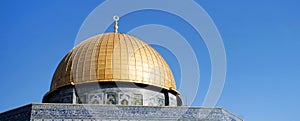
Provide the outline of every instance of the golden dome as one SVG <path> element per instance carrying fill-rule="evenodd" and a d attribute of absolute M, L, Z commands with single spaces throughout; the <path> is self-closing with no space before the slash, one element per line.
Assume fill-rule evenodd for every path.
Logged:
<path fill-rule="evenodd" d="M 176 85 L 171 71 L 168 65 L 163 58 L 157 51 L 147 44 L 139 39 L 133 36 L 127 34 L 117 33 L 105 33 L 90 38 L 84 41 L 71 50 L 63 59 L 58 66 L 53 77 L 50 89 L 50 92 L 54 91 L 59 88 L 65 86 L 70 85 L 87 83 L 94 82 L 125 82 L 138 83 L 150 85 L 160 87 L 168 90 L 172 90 L 176 91 Z"/>

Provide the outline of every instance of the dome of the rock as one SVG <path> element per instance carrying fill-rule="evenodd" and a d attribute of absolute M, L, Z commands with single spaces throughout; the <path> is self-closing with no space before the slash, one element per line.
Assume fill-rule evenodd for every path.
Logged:
<path fill-rule="evenodd" d="M 49 92 L 44 97 L 43 102 L 62 102 L 108 104 L 118 104 L 135 105 L 134 99 L 139 100 L 140 105 L 157 105 L 161 106 L 170 105 L 181 105 L 181 100 L 179 96 L 179 92 L 176 89 L 176 84 L 172 72 L 164 59 L 156 50 L 146 43 L 136 37 L 126 34 L 116 32 L 114 33 L 106 33 L 94 36 L 82 42 L 71 50 L 63 59 L 58 66 L 54 74 Z M 71 94 L 72 90 L 70 89 L 75 86 L 74 94 Z M 126 102 L 122 102 L 121 97 L 126 98 Z M 112 98 L 113 102 L 108 102 L 110 97 Z"/>

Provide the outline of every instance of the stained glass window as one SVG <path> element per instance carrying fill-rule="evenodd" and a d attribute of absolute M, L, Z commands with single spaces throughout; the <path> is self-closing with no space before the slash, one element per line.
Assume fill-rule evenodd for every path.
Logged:
<path fill-rule="evenodd" d="M 117 101 L 117 94 L 114 92 L 107 92 L 106 97 L 106 104 L 108 104 L 115 105 Z"/>
<path fill-rule="evenodd" d="M 140 94 L 134 94 L 133 103 L 133 105 L 143 105 L 143 96 Z"/>
<path fill-rule="evenodd" d="M 148 106 L 154 106 L 155 102 L 155 99 L 154 98 L 150 98 L 149 101 Z"/>
<path fill-rule="evenodd" d="M 131 105 L 129 104 L 130 96 L 127 94 L 120 94 L 120 102 L 121 100 L 120 104 L 123 105 Z"/>
<path fill-rule="evenodd" d="M 164 106 L 165 104 L 164 99 L 162 98 L 157 98 L 158 104 L 160 106 Z"/>
<path fill-rule="evenodd" d="M 89 96 L 89 102 L 87 103 L 92 104 L 102 104 L 103 99 L 102 98 L 102 94 L 100 93 L 97 93 L 93 94 L 89 94 L 88 98 Z"/>

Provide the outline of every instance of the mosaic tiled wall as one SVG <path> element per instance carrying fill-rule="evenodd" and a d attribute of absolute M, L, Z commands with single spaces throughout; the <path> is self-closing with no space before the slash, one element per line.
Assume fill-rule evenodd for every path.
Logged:
<path fill-rule="evenodd" d="M 146 88 L 140 88 L 118 87 L 110 87 L 110 85 L 105 85 L 108 86 L 104 88 L 96 85 L 93 86 L 77 87 L 76 88 L 76 100 L 75 104 L 96 104 L 103 105 L 103 104 L 131 106 L 177 106 L 177 97 L 171 93 L 167 92 L 167 94 L 158 91 L 154 91 Z M 57 94 L 49 98 L 49 101 L 44 102 L 46 103 L 72 103 L 73 99 L 73 91 L 74 91 L 73 87 L 67 87 L 60 89 Z"/>
<path fill-rule="evenodd" d="M 27 119 L 23 117 L 31 117 L 27 120 L 34 121 L 122 121 L 145 120 L 161 120 L 165 121 L 182 120 L 193 120 L 225 121 L 243 121 L 237 117 L 229 112 L 221 108 L 213 108 L 191 107 L 159 107 L 137 106 L 102 106 L 96 105 L 78 104 L 74 105 L 70 104 L 33 104 L 21 108 L 3 113 L 0 114 L 0 121 L 8 121 L 6 120 L 16 121 L 20 118 Z M 25 109 L 31 109 L 31 113 L 20 111 Z"/>

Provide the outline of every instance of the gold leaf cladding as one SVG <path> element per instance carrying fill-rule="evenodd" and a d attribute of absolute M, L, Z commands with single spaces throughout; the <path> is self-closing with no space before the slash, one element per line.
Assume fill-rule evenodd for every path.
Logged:
<path fill-rule="evenodd" d="M 176 92 L 176 84 L 174 78 L 170 69 L 168 65 L 158 52 L 150 46 L 144 42 L 137 38 L 127 34 L 117 33 L 106 33 L 99 35 L 95 36 L 88 39 L 79 44 L 66 55 L 57 68 L 52 80 L 50 91 L 53 91 L 62 86 L 71 85 L 71 83 L 78 84 L 94 82 L 101 82 L 116 81 L 141 83 L 155 86 L 167 89 L 174 89 Z"/>

